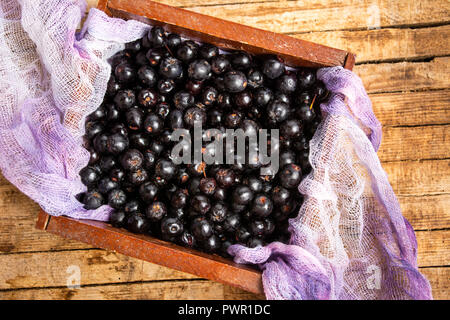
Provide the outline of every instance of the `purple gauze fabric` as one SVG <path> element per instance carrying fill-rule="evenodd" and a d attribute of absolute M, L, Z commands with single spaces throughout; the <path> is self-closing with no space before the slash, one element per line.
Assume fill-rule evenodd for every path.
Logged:
<path fill-rule="evenodd" d="M 275 243 L 251 249 L 238 245 L 231 246 L 228 251 L 238 263 L 256 264 L 262 271 L 262 277 L 265 294 L 268 299 L 431 299 L 431 288 L 425 277 L 417 270 L 417 245 L 413 229 L 401 213 L 399 204 L 376 154 L 381 140 L 381 126 L 373 113 L 371 103 L 359 78 L 353 73 L 340 67 L 319 69 L 318 76 L 332 93 L 328 103 L 320 105 L 325 118 L 310 143 L 310 160 L 313 171 L 300 183 L 299 190 L 304 196 L 305 200 L 297 217 L 289 220 L 291 235 L 290 245 Z"/>
<path fill-rule="evenodd" d="M 151 27 L 137 21 L 110 18 L 102 11 L 92 8 L 80 34 L 75 33 L 86 10 L 86 1 L 66 0 L 4 0 L 0 4 L 0 96 L 2 100 L 0 118 L 0 167 L 4 176 L 51 215 L 65 215 L 76 218 L 107 220 L 112 209 L 106 205 L 91 211 L 85 210 L 74 196 L 86 190 L 79 177 L 79 170 L 88 164 L 89 153 L 83 146 L 84 118 L 102 103 L 110 73 L 110 68 L 107 59 L 123 48 L 125 43 L 141 38 Z"/>

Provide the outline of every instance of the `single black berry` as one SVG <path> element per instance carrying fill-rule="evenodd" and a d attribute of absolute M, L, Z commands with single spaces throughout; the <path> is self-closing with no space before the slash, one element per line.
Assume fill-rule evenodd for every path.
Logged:
<path fill-rule="evenodd" d="M 190 204 L 193 210 L 203 215 L 205 214 L 210 210 L 211 206 L 209 199 L 209 198 L 203 195 L 198 194 L 192 197 Z"/>
<path fill-rule="evenodd" d="M 273 79 L 277 78 L 278 77 L 284 72 L 285 68 L 284 64 L 278 59 L 276 58 L 269 58 L 264 61 L 262 71 L 268 78 Z"/>
<path fill-rule="evenodd" d="M 190 229 L 195 238 L 199 239 L 200 241 L 205 240 L 213 235 L 213 227 L 211 223 L 206 219 L 203 217 L 198 217 L 193 220 L 191 224 Z"/>
<path fill-rule="evenodd" d="M 113 180 L 109 177 L 103 177 L 98 183 L 98 191 L 105 195 L 109 193 L 112 190 L 119 187 L 119 183 L 118 182 Z"/>
<path fill-rule="evenodd" d="M 199 51 L 200 56 L 205 59 L 209 60 L 215 57 L 219 54 L 219 49 L 215 46 L 209 44 L 205 44 L 203 45 L 202 45 Z"/>
<path fill-rule="evenodd" d="M 125 212 L 121 210 L 113 210 L 115 211 L 111 212 L 109 219 L 109 221 L 113 226 L 118 228 L 123 227 L 124 227 L 127 221 L 127 216 Z"/>
<path fill-rule="evenodd" d="M 151 113 L 145 118 L 144 123 L 144 128 L 149 134 L 154 135 L 160 133 L 163 129 L 164 125 L 164 121 L 157 115 L 153 113 Z"/>
<path fill-rule="evenodd" d="M 221 74 L 230 69 L 231 65 L 230 61 L 224 55 L 220 55 L 212 59 L 211 66 L 212 71 L 216 74 Z"/>
<path fill-rule="evenodd" d="M 138 213 L 133 213 L 127 220 L 127 228 L 131 231 L 135 233 L 145 233 L 149 230 L 150 226 L 149 222 L 147 220 L 142 214 Z"/>
<path fill-rule="evenodd" d="M 161 224 L 161 232 L 166 235 L 173 236 L 178 236 L 182 233 L 184 229 L 183 224 L 181 221 L 176 218 L 170 217 L 166 217 L 162 219 Z"/>
<path fill-rule="evenodd" d="M 157 186 L 154 183 L 150 182 L 144 182 L 146 183 L 140 185 L 139 190 L 139 195 L 142 200 L 147 203 L 149 203 L 153 202 L 153 201 L 157 195 L 159 190 Z"/>
<path fill-rule="evenodd" d="M 142 166 L 144 159 L 143 155 L 139 150 L 133 149 L 129 149 L 121 156 L 120 161 L 120 162 L 122 166 L 125 170 L 134 171 L 142 167 Z"/>
<path fill-rule="evenodd" d="M 199 188 L 201 192 L 208 196 L 210 196 L 214 194 L 217 186 L 217 184 L 214 178 L 202 178 L 200 181 Z"/>
<path fill-rule="evenodd" d="M 181 61 L 173 57 L 167 57 L 161 61 L 159 68 L 159 73 L 164 77 L 170 79 L 174 79 L 178 78 L 182 75 L 183 71 L 183 69 Z"/>
<path fill-rule="evenodd" d="M 138 69 L 137 75 L 139 80 L 141 84 L 147 87 L 153 87 L 156 83 L 157 79 L 157 75 L 155 71 L 151 66 L 145 65 Z"/>
<path fill-rule="evenodd" d="M 89 166 L 82 169 L 79 174 L 80 174 L 81 180 L 84 185 L 89 186 L 93 185 L 94 184 L 99 180 L 100 176 L 99 172 L 92 167 Z"/>
<path fill-rule="evenodd" d="M 267 195 L 263 194 L 259 194 L 255 196 L 251 209 L 252 214 L 256 216 L 257 217 L 267 217 L 272 212 L 273 208 L 273 203 L 272 201 Z"/>
<path fill-rule="evenodd" d="M 129 64 L 126 62 L 119 64 L 115 69 L 115 77 L 119 82 L 126 83 L 133 81 L 135 79 L 136 75 L 135 69 Z"/>
<path fill-rule="evenodd" d="M 228 71 L 224 76 L 224 85 L 227 91 L 234 93 L 240 92 L 244 90 L 247 86 L 247 80 L 245 74 L 239 71 Z"/>
<path fill-rule="evenodd" d="M 117 155 L 123 152 L 127 149 L 129 145 L 129 141 L 127 137 L 121 134 L 117 133 L 116 133 L 109 136 L 106 142 L 106 150 L 110 153 L 116 155 Z"/>
<path fill-rule="evenodd" d="M 118 209 L 124 206 L 126 202 L 127 198 L 126 193 L 122 190 L 117 188 L 112 190 L 111 190 L 108 195 L 108 204 L 112 207 L 116 209 Z"/>
<path fill-rule="evenodd" d="M 217 203 L 213 204 L 208 214 L 208 216 L 212 222 L 217 223 L 222 223 L 226 218 L 228 213 L 228 209 L 226 205 L 222 202 L 215 202 Z"/>
<path fill-rule="evenodd" d="M 102 195 L 99 191 L 95 190 L 92 190 L 85 193 L 83 198 L 84 208 L 88 210 L 93 210 L 98 208 L 102 205 L 104 204 L 104 199 Z"/>
<path fill-rule="evenodd" d="M 150 108 L 154 106 L 158 103 L 158 95 L 156 91 L 152 89 L 142 89 L 139 93 L 137 99 L 140 105 L 145 108 Z"/>
<path fill-rule="evenodd" d="M 188 68 L 188 74 L 189 78 L 190 78 L 197 81 L 201 81 L 209 78 L 210 77 L 211 67 L 207 60 L 201 59 L 200 60 L 196 60 L 190 63 L 189 67 Z"/>
<path fill-rule="evenodd" d="M 280 181 L 281 185 L 286 188 L 290 189 L 298 187 L 302 177 L 301 167 L 295 164 L 289 164 L 282 168 L 280 174 L 279 172 Z"/>
<path fill-rule="evenodd" d="M 155 201 L 148 206 L 146 210 L 146 217 L 153 222 L 160 221 L 167 213 L 166 205 L 162 202 L 158 201 Z"/>
<path fill-rule="evenodd" d="M 114 98 L 114 102 L 117 108 L 122 111 L 126 110 L 130 108 L 135 104 L 136 98 L 134 92 L 131 90 L 122 90 L 118 91 Z"/>

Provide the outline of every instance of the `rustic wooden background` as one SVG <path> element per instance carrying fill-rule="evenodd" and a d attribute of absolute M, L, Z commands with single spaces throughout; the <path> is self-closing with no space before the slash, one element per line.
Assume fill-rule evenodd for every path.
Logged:
<path fill-rule="evenodd" d="M 354 70 L 362 79 L 371 97 L 376 115 L 383 125 L 383 139 L 379 156 L 400 201 L 403 213 L 415 228 L 418 244 L 418 264 L 433 286 L 434 299 L 450 299 L 450 125 L 450 43 L 450 2 L 446 0 L 346 0 L 294 1 L 280 0 L 162 0 L 161 2 L 229 20 L 348 50 L 357 54 L 357 64 Z M 40 208 L 0 175 L 0 299 L 7 299 L 193 299 L 254 299 L 259 297 L 249 293 L 162 267 L 65 239 L 34 229 L 35 218 Z M 81 289 L 70 289 L 66 287 L 71 265 L 79 266 L 81 273 Z M 98 0 L 88 0 L 90 6 L 95 6 Z"/>

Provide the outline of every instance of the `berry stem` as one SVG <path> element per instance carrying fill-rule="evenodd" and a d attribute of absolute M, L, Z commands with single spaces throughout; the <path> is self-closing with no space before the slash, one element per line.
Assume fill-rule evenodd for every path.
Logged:
<path fill-rule="evenodd" d="M 310 107 L 310 111 L 313 107 L 313 105 L 317 96 L 317 94 L 315 94 L 311 104 Z"/>

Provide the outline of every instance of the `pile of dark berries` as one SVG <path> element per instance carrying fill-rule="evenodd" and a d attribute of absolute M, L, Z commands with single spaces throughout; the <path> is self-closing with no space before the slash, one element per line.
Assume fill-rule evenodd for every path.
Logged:
<path fill-rule="evenodd" d="M 169 34 L 159 27 L 154 27 L 144 38 L 127 44 L 125 49 L 111 58 L 112 72 L 103 104 L 86 118 L 86 146 L 91 155 L 88 166 L 81 170 L 80 177 L 89 190 L 79 197 L 86 209 L 94 209 L 106 204 L 115 209 L 110 218 L 110 223 L 116 227 L 123 227 L 135 233 L 148 234 L 189 247 L 226 256 L 227 246 L 237 243 L 252 247 L 276 241 L 287 242 L 289 238 L 288 219 L 297 215 L 302 199 L 297 187 L 303 176 L 311 170 L 308 160 L 309 142 L 321 120 L 318 105 L 329 96 L 323 83 L 316 79 L 315 70 L 306 68 L 288 69 L 280 58 L 273 56 L 256 56 L 243 52 L 223 52 L 213 45 L 184 40 L 175 34 Z M 182 128 L 192 130 L 194 120 L 202 121 L 203 129 L 215 128 L 224 133 L 227 128 L 254 130 L 280 128 L 280 169 L 275 176 L 260 176 L 260 164 L 208 165 L 204 163 L 175 165 L 171 160 L 171 151 L 176 142 L 170 141 L 173 129 Z"/>

